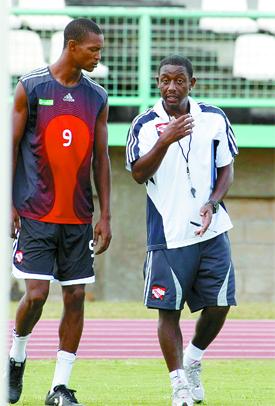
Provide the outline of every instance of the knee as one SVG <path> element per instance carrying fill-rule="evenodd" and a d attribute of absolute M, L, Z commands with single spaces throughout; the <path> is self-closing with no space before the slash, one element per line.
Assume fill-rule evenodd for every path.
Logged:
<path fill-rule="evenodd" d="M 47 299 L 49 291 L 47 289 L 43 289 L 38 288 L 28 291 L 25 297 L 25 299 L 28 303 L 29 307 L 32 309 L 37 310 L 41 309 L 44 305 Z"/>
<path fill-rule="evenodd" d="M 214 306 L 212 307 L 208 307 L 204 309 L 204 313 L 205 311 L 207 313 L 209 317 L 216 319 L 222 320 L 225 319 L 229 311 L 230 307 L 231 306 Z"/>
<path fill-rule="evenodd" d="M 161 329 L 167 326 L 171 328 L 174 327 L 174 328 L 178 326 L 179 324 L 180 317 L 181 313 L 181 311 L 159 310 L 159 316 L 158 325 L 158 329 Z"/>
<path fill-rule="evenodd" d="M 67 307 L 78 310 L 78 309 L 82 309 L 85 297 L 85 288 L 82 286 L 77 286 L 71 286 L 67 288 L 65 288 L 63 292 L 64 306 Z"/>

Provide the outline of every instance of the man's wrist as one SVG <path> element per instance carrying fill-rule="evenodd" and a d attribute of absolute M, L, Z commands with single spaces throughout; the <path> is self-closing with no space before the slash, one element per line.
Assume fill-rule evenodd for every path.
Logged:
<path fill-rule="evenodd" d="M 212 210 L 213 214 L 217 213 L 217 212 L 219 209 L 219 202 L 218 200 L 210 199 L 209 199 L 206 204 L 206 205 L 210 205 L 212 206 Z"/>
<path fill-rule="evenodd" d="M 105 213 L 107 214 L 103 213 L 100 215 L 100 219 L 108 221 L 112 220 L 111 219 L 111 214 L 109 213 Z"/>

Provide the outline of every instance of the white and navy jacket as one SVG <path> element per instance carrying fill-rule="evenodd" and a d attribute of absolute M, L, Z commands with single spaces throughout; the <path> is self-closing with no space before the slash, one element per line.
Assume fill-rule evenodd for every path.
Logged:
<path fill-rule="evenodd" d="M 195 236 L 196 226 L 189 222 L 201 223 L 200 209 L 207 201 L 215 184 L 217 172 L 217 168 L 230 164 L 238 152 L 234 135 L 228 119 L 223 111 L 217 107 L 195 102 L 192 98 L 189 98 L 190 106 L 190 112 L 194 119 L 195 126 L 192 135 L 170 145 L 162 162 L 155 174 L 146 184 L 147 194 L 147 242 L 148 250 L 183 247 L 210 239 L 232 228 L 232 224 L 223 204 L 222 203 L 217 213 L 213 215 L 211 225 L 203 237 Z M 165 126 L 169 123 L 170 119 L 163 107 L 162 98 L 154 106 L 134 119 L 128 134 L 126 152 L 127 169 L 131 171 L 131 164 L 150 151 L 158 139 L 159 135 Z M 187 175 L 186 166 L 186 158 L 189 150 L 188 162 L 192 184 L 196 191 L 195 199 L 190 192 L 190 182 Z"/>

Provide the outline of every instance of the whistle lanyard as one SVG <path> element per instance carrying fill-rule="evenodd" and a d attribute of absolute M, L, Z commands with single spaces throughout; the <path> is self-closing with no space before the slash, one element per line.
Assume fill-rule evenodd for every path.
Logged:
<path fill-rule="evenodd" d="M 186 163 L 186 169 L 188 180 L 189 182 L 191 195 L 192 195 L 194 199 L 196 196 L 196 190 L 193 185 L 192 182 L 190 170 L 189 165 L 189 154 L 191 150 L 192 136 L 192 134 L 190 134 L 188 149 L 187 155 L 185 155 L 183 148 L 179 140 L 177 141 L 179 146 L 181 150 L 182 156 L 183 156 Z M 171 120 L 176 118 L 169 116 L 169 121 L 171 121 Z"/>
<path fill-rule="evenodd" d="M 190 187 L 190 191 L 194 199 L 196 196 L 196 190 L 193 185 L 192 182 L 190 170 L 189 165 L 189 154 L 191 150 L 192 136 L 192 134 L 190 134 L 188 149 L 187 155 L 185 155 L 183 148 L 179 140 L 178 143 L 178 144 L 181 150 L 181 152 L 185 160 L 186 164 L 186 170 L 189 183 Z"/>

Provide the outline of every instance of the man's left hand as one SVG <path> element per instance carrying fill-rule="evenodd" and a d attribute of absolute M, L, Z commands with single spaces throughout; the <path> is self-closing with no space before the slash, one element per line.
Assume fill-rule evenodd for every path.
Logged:
<path fill-rule="evenodd" d="M 195 234 L 201 237 L 203 236 L 203 235 L 207 230 L 212 220 L 213 210 L 213 209 L 212 205 L 207 203 L 200 209 L 200 214 L 202 221 L 201 220 L 202 225 L 203 226 L 196 231 L 195 230 Z"/>
<path fill-rule="evenodd" d="M 112 237 L 111 230 L 110 221 L 105 219 L 100 219 L 96 225 L 95 224 L 94 233 L 94 246 L 97 246 L 100 239 L 100 244 L 98 249 L 95 253 L 95 255 L 98 255 L 102 253 L 108 249 Z"/>

